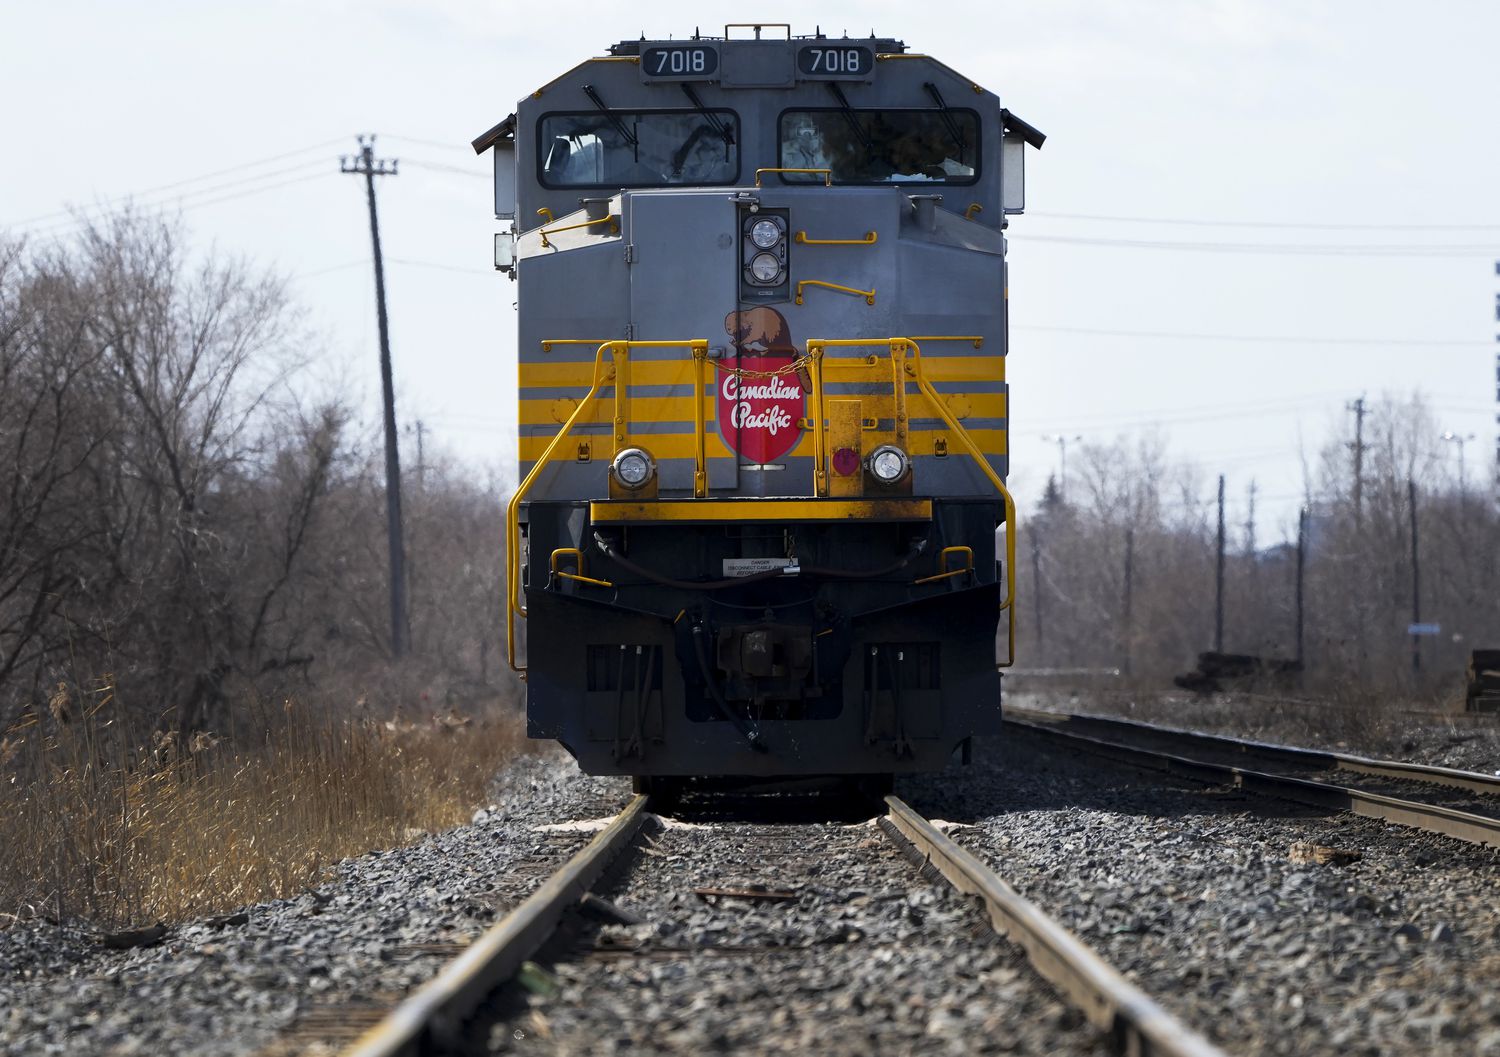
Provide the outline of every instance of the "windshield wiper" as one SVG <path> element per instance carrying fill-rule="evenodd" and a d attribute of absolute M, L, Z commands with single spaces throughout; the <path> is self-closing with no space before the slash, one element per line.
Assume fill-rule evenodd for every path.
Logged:
<path fill-rule="evenodd" d="M 581 87 L 585 93 L 596 106 L 607 118 L 625 142 L 638 152 L 638 141 L 636 137 L 610 108 L 604 103 L 599 95 L 591 85 L 586 84 Z"/>
<path fill-rule="evenodd" d="M 843 115 L 861 145 L 867 149 L 871 148 L 872 144 L 870 137 L 859 123 L 850 104 L 837 83 L 832 81 L 825 82 L 839 104 Z"/>
<path fill-rule="evenodd" d="M 689 84 L 683 82 L 680 87 L 711 127 L 723 140 L 726 147 L 734 145 L 734 137 L 732 128 L 725 125 L 714 112 L 707 108 Z"/>
<path fill-rule="evenodd" d="M 966 141 L 958 124 L 935 84 L 931 82 L 925 82 L 924 87 L 931 95 L 939 108 L 941 117 L 959 152 L 957 161 L 964 162 L 964 152 L 966 148 Z"/>

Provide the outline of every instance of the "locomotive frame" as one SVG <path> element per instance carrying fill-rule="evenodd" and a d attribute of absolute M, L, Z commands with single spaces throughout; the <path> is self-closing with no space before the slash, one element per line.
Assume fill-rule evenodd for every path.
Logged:
<path fill-rule="evenodd" d="M 528 734 L 561 741 L 588 772 L 656 777 L 888 774 L 939 768 L 974 736 L 1000 729 L 1000 670 L 1014 660 L 1016 511 L 1007 487 L 1006 238 L 1007 217 L 1024 209 L 1023 150 L 1045 138 L 980 85 L 891 38 L 796 37 L 780 26 L 726 27 L 723 37 L 621 42 L 540 88 L 473 145 L 495 155 L 496 216 L 512 224 L 496 236 L 496 265 L 518 283 L 520 482 L 507 508 L 507 655 L 527 683 Z M 998 657 L 995 634 L 1004 616 L 1006 653 Z M 526 661 L 518 657 L 519 622 L 525 621 Z"/>

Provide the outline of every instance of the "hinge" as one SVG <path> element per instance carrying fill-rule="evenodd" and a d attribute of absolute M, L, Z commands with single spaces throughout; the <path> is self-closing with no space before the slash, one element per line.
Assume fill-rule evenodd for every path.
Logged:
<path fill-rule="evenodd" d="M 635 259 L 635 248 L 633 244 L 625 244 L 623 251 L 624 262 L 628 265 L 634 263 Z"/>
<path fill-rule="evenodd" d="M 635 333 L 636 329 L 634 323 L 627 323 L 624 328 L 625 332 L 624 336 L 624 340 L 631 341 L 635 339 Z"/>

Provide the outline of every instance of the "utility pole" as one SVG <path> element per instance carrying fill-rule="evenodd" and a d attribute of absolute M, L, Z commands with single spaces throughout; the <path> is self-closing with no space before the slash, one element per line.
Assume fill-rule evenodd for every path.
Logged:
<path fill-rule="evenodd" d="M 1465 461 L 1464 450 L 1467 442 L 1476 439 L 1476 435 L 1472 433 L 1465 435 L 1461 435 L 1450 430 L 1441 434 L 1439 440 L 1451 443 L 1456 443 L 1458 450 L 1458 465 L 1459 471 L 1458 478 L 1460 495 L 1463 496 L 1466 492 Z"/>
<path fill-rule="evenodd" d="M 1418 557 L 1418 531 L 1417 496 L 1414 479 L 1408 478 L 1412 576 L 1412 623 L 1414 627 L 1421 623 L 1420 608 L 1420 581 Z M 1412 634 L 1412 667 L 1414 675 L 1421 672 L 1421 634 Z"/>
<path fill-rule="evenodd" d="M 1038 649 L 1039 653 L 1045 655 L 1042 592 L 1042 583 L 1040 573 L 1039 550 L 1039 540 L 1036 532 L 1030 533 L 1033 570 L 1033 590 L 1035 621 Z"/>
<path fill-rule="evenodd" d="M 1123 655 L 1122 672 L 1127 677 L 1131 676 L 1132 660 L 1132 624 L 1134 545 L 1134 528 L 1126 528 L 1124 567 L 1123 627 Z"/>
<path fill-rule="evenodd" d="M 1353 446 L 1354 471 L 1353 494 L 1355 508 L 1356 524 L 1362 523 L 1362 469 L 1364 448 L 1363 439 L 1363 422 L 1366 409 L 1364 395 L 1347 404 L 1347 409 L 1355 412 L 1356 422 L 1356 436 Z"/>
<path fill-rule="evenodd" d="M 1296 659 L 1299 671 L 1305 668 L 1304 639 L 1305 558 L 1308 512 L 1304 506 L 1299 512 L 1296 560 L 1295 607 L 1295 625 Z"/>
<path fill-rule="evenodd" d="M 425 456 L 424 445 L 425 425 L 423 421 L 419 419 L 414 423 L 414 430 L 417 442 L 417 474 L 419 489 L 425 489 Z"/>
<path fill-rule="evenodd" d="M 1223 639 L 1224 609 L 1223 605 L 1226 539 L 1225 532 L 1225 477 L 1221 474 L 1218 479 L 1217 551 L 1216 572 L 1215 623 L 1214 651 L 1223 653 Z"/>
<path fill-rule="evenodd" d="M 1253 576 L 1255 568 L 1256 544 L 1256 530 L 1255 511 L 1257 492 L 1257 483 L 1253 478 L 1248 487 L 1248 508 L 1246 526 L 1246 553 L 1251 562 L 1251 571 Z"/>
<path fill-rule="evenodd" d="M 1066 449 L 1069 441 L 1080 441 L 1084 438 L 1080 435 L 1069 436 L 1063 435 L 1053 436 L 1044 434 L 1042 438 L 1045 442 L 1052 442 L 1058 444 L 1060 455 L 1059 498 L 1065 502 L 1066 498 L 1067 479 L 1066 470 Z"/>
<path fill-rule="evenodd" d="M 398 659 L 405 655 L 408 636 L 406 622 L 406 592 L 402 527 L 399 456 L 382 254 L 379 234 L 374 177 L 397 175 L 397 160 L 375 159 L 373 151 L 374 135 L 359 136 L 360 152 L 356 156 L 341 156 L 341 172 L 365 176 L 372 242 L 376 291 L 384 422 L 390 594 L 391 644 L 393 657 Z"/>

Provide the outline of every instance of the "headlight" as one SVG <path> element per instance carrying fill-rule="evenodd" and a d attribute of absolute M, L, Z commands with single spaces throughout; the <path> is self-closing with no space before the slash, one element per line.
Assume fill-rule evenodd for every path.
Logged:
<path fill-rule="evenodd" d="M 781 237 L 781 230 L 778 224 L 769 219 L 760 219 L 755 222 L 749 232 L 750 238 L 754 245 L 761 249 L 770 249 L 775 246 Z"/>
<path fill-rule="evenodd" d="M 869 457 L 866 464 L 871 474 L 884 483 L 888 484 L 897 482 L 907 473 L 909 466 L 909 459 L 904 451 L 892 445 L 884 445 L 877 448 Z"/>
<path fill-rule="evenodd" d="M 613 459 L 611 471 L 618 482 L 627 488 L 636 489 L 648 482 L 655 471 L 654 461 L 646 451 L 638 448 L 629 448 L 621 451 Z"/>
<path fill-rule="evenodd" d="M 781 266 L 776 256 L 770 253 L 760 253 L 753 258 L 750 264 L 750 272 L 755 281 L 764 284 L 774 283 L 779 277 L 781 272 Z"/>

